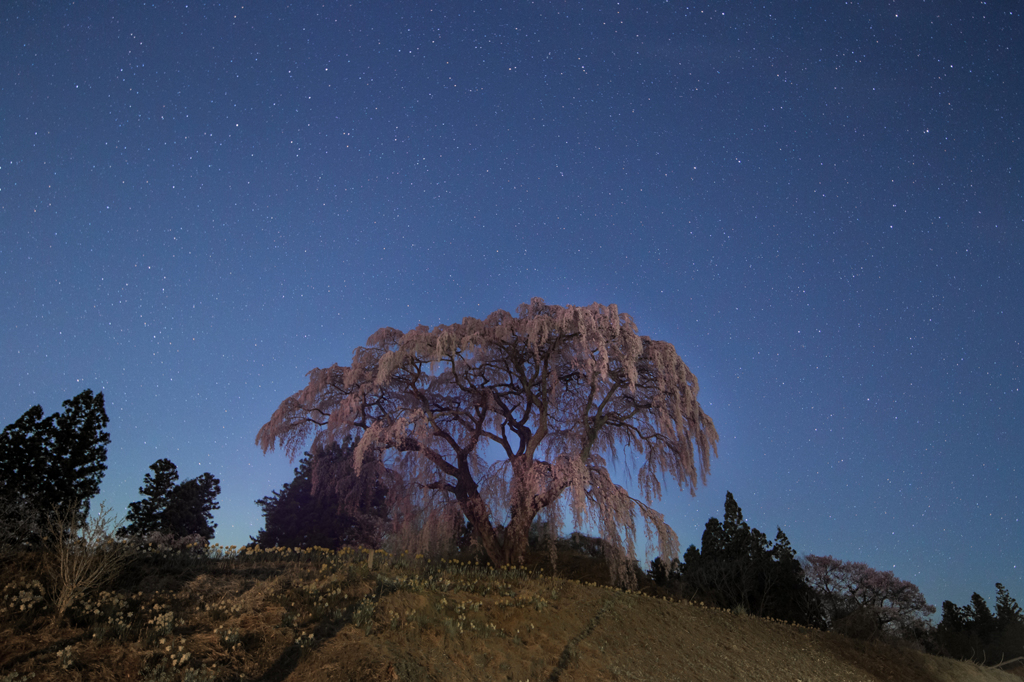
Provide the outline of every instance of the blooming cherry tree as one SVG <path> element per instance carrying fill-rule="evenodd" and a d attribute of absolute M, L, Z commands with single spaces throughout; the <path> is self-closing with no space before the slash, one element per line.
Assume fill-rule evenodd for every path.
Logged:
<path fill-rule="evenodd" d="M 364 460 L 382 463 L 387 468 L 394 526 L 391 536 L 413 551 L 449 533 L 465 517 L 488 558 L 497 566 L 519 561 L 527 548 L 529 529 L 539 514 L 556 530 L 566 509 L 576 529 L 590 523 L 600 531 L 614 577 L 628 583 L 627 562 L 634 554 L 636 514 L 642 518 L 649 537 L 656 535 L 662 557 L 676 557 L 679 540 L 652 505 L 669 481 L 694 494 L 698 481 L 704 482 L 712 454 L 717 454 L 718 432 L 697 401 L 698 381 L 670 344 L 639 335 L 634 321 L 614 306 L 556 307 L 536 298 L 512 314 L 499 309 L 482 320 L 467 317 L 460 323 L 412 330 L 380 329 L 355 351 L 350 365 L 311 370 L 307 387 L 284 400 L 255 438 L 265 452 L 280 445 L 292 459 L 312 440 L 314 450 L 350 436 L 359 440 L 353 456 L 358 470 Z M 612 480 L 618 464 L 635 479 L 640 500 Z"/>
<path fill-rule="evenodd" d="M 879 571 L 859 562 L 846 562 L 827 556 L 807 555 L 804 564 L 805 578 L 821 599 L 825 618 L 829 627 L 833 628 L 852 616 L 868 613 L 878 631 L 889 631 L 902 635 L 909 635 L 925 625 L 924 616 L 935 613 L 937 608 L 928 604 L 917 586 L 908 581 L 897 578 L 892 571 Z"/>

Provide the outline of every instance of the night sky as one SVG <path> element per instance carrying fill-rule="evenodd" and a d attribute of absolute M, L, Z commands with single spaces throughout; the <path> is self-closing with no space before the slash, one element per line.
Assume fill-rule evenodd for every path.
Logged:
<path fill-rule="evenodd" d="M 1024 128 L 1024 28 L 1016 2 L 512 2 L 196 3 L 3 1 L 0 20 L 0 427 L 39 402 L 48 414 L 86 387 L 105 394 L 112 441 L 100 499 L 123 513 L 153 461 L 169 457 L 185 479 L 209 471 L 222 480 L 216 541 L 242 545 L 263 526 L 256 500 L 291 480 L 293 463 L 253 445 L 257 430 L 313 367 L 342 363 L 378 328 L 451 323 L 541 297 L 553 304 L 616 303 L 648 336 L 671 341 L 700 380 L 700 400 L 721 433 L 720 455 L 696 498 L 673 490 L 659 503 L 686 549 L 733 491 L 749 522 L 771 535 L 781 525 L 797 551 L 865 562 L 919 584 L 930 604 L 965 603 L 976 590 L 993 603 L 997 580 L 1024 601 L 1024 271 L 1022 139 Z"/>

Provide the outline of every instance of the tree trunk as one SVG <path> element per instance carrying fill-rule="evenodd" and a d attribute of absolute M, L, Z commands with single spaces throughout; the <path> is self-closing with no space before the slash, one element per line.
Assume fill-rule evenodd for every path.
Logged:
<path fill-rule="evenodd" d="M 488 507 L 473 484 L 470 491 L 459 491 L 460 486 L 456 486 L 456 498 L 463 513 L 472 526 L 474 532 L 488 557 L 495 566 L 504 566 L 502 546 L 499 540 L 491 522 Z"/>
<path fill-rule="evenodd" d="M 512 565 L 521 564 L 525 559 L 525 555 L 529 545 L 529 533 L 534 515 L 530 513 L 526 505 L 511 509 L 511 520 L 506 529 L 503 545 L 503 557 L 504 565 Z"/>

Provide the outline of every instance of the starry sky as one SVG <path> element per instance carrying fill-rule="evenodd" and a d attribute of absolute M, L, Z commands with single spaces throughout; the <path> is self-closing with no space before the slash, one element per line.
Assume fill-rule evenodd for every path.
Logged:
<path fill-rule="evenodd" d="M 976 590 L 993 603 L 997 580 L 1024 601 L 1024 360 L 1022 136 L 1024 113 L 1024 29 L 1017 2 L 650 2 L 598 0 L 459 2 L 48 2 L 4 0 L 0 25 L 0 426 L 37 403 L 50 413 L 86 387 L 105 394 L 112 441 L 100 497 L 123 513 L 153 461 L 169 457 L 185 479 L 209 471 L 222 481 L 216 541 L 242 545 L 263 525 L 256 501 L 291 479 L 293 463 L 253 445 L 257 430 L 313 367 L 342 363 L 378 328 L 451 323 L 541 297 L 553 304 L 616 303 L 648 336 L 671 341 L 701 381 L 700 399 L 721 434 L 720 455 L 696 498 L 672 491 L 658 504 L 687 547 L 733 491 L 749 522 L 770 534 L 781 525 L 797 551 L 860 561 L 918 583 L 930 603 L 966 602 Z"/>

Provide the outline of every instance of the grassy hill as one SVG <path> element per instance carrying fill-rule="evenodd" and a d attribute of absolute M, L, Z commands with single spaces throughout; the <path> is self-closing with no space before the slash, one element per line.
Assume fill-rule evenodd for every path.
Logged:
<path fill-rule="evenodd" d="M 46 558 L 35 553 L 4 557 L 0 613 L 0 682 L 32 680 L 184 680 L 189 682 L 239 680 L 587 680 L 801 680 L 892 680 L 902 682 L 1013 682 L 1018 676 L 875 642 L 862 642 L 795 626 L 543 574 L 532 569 L 494 570 L 465 562 L 429 562 L 421 558 L 366 552 L 216 550 L 213 559 L 185 553 L 143 552 L 104 592 L 85 595 L 57 622 L 39 580 Z M 571 574 L 592 579 L 581 568 Z"/>

